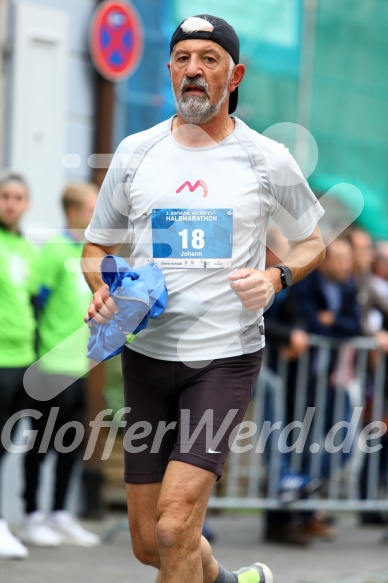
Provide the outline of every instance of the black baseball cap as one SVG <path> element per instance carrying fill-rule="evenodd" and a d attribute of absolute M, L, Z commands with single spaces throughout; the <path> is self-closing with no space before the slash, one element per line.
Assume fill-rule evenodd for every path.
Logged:
<path fill-rule="evenodd" d="M 232 26 L 227 23 L 224 19 L 207 14 L 195 15 L 196 18 L 201 18 L 208 21 L 214 27 L 212 31 L 206 31 L 200 30 L 187 33 L 182 30 L 181 26 L 187 19 L 183 20 L 179 25 L 173 34 L 170 43 L 170 55 L 178 41 L 193 39 L 209 39 L 215 42 L 224 48 L 231 56 L 235 64 L 239 64 L 240 48 L 240 44 L 238 36 Z M 229 105 L 228 112 L 233 113 L 237 107 L 238 99 L 238 87 L 229 95 Z"/>

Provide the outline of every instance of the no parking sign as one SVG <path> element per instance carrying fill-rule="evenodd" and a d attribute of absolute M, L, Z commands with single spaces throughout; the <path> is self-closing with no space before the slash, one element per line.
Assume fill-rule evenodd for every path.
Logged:
<path fill-rule="evenodd" d="M 118 81 L 128 78 L 133 72 L 139 63 L 143 48 L 143 28 L 138 14 L 131 4 L 125 1 L 106 0 L 99 5 L 94 14 L 91 27 L 90 38 L 90 46 L 92 59 L 96 68 L 102 76 L 111 81 Z"/>

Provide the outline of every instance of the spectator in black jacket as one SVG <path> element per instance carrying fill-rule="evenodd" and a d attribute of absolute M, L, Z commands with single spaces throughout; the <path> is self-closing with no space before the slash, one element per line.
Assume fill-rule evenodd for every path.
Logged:
<path fill-rule="evenodd" d="M 361 334 L 360 307 L 358 300 L 356 284 L 353 275 L 353 262 L 351 246 L 345 238 L 338 238 L 327 247 L 326 256 L 320 267 L 308 276 L 304 281 L 303 286 L 297 284 L 293 287 L 291 292 L 303 317 L 308 332 L 337 339 L 345 339 Z"/>
<path fill-rule="evenodd" d="M 274 396 L 270 386 L 265 386 L 265 418 L 273 422 L 280 421 L 286 425 L 294 420 L 294 406 L 296 390 L 296 366 L 298 358 L 309 349 L 309 337 L 294 298 L 290 295 L 290 289 L 284 289 L 276 295 L 272 304 L 265 314 L 268 366 L 276 375 L 278 368 L 279 360 L 288 360 L 288 374 L 284 397 L 285 398 L 284 409 L 285 417 L 281 419 L 276 418 L 276 411 L 273 405 Z M 315 519 L 311 513 L 303 513 L 291 511 L 285 507 L 283 509 L 267 511 L 264 516 L 264 539 L 271 542 L 295 545 L 307 545 L 311 539 L 307 527 Z M 283 454 L 280 457 L 280 465 L 279 495 L 281 500 L 285 498 L 289 499 L 303 497 L 316 486 L 317 482 L 306 475 L 301 475 L 291 471 L 289 455 Z M 268 232 L 267 239 L 266 262 L 267 267 L 278 264 L 287 253 L 288 243 L 277 228 L 271 228 Z M 273 467 L 270 455 L 271 445 L 268 444 L 267 460 L 269 468 Z"/>
<path fill-rule="evenodd" d="M 358 297 L 361 305 L 362 317 L 362 333 L 366 335 L 373 335 L 379 349 L 369 353 L 369 373 L 364 391 L 365 414 L 364 419 L 365 424 L 377 419 L 371 419 L 371 413 L 374 408 L 375 391 L 374 382 L 374 376 L 380 360 L 384 356 L 387 360 L 388 346 L 388 242 L 377 242 L 374 249 L 370 234 L 359 226 L 353 226 L 347 232 L 353 251 Z M 387 484 L 388 448 L 388 440 L 386 434 L 380 438 L 379 443 L 382 447 L 381 451 L 370 453 L 365 456 L 360 479 L 360 495 L 364 500 L 377 494 L 369 487 L 371 468 L 376 467 L 379 471 L 378 486 L 385 488 Z M 384 525 L 388 523 L 388 516 L 380 512 L 372 509 L 360 513 L 360 523 L 366 525 Z M 381 421 L 388 423 L 388 376 L 386 373 L 384 402 L 381 414 Z M 387 361 L 384 370 L 388 370 Z"/>
<path fill-rule="evenodd" d="M 351 407 L 349 388 L 355 376 L 355 352 L 346 341 L 361 334 L 361 312 L 358 300 L 358 292 L 353 275 L 353 259 L 351 246 L 347 238 L 337 238 L 327 248 L 325 259 L 316 271 L 306 278 L 303 286 L 295 285 L 290 292 L 303 316 L 308 333 L 326 337 L 332 339 L 328 367 L 322 366 L 321 361 L 314 352 L 311 359 L 309 397 L 308 406 L 317 407 L 316 396 L 317 378 L 327 374 L 327 389 L 325 397 L 324 411 L 316 409 L 315 416 L 324 415 L 324 431 L 323 440 L 334 423 L 338 421 L 346 421 L 350 419 Z M 327 477 L 330 470 L 330 453 L 325 451 L 322 455 L 320 465 L 321 477 Z M 341 419 L 334 419 L 334 406 L 339 394 L 341 398 Z M 311 459 L 310 455 L 305 461 L 306 472 Z M 343 453 L 343 460 L 349 454 Z"/>

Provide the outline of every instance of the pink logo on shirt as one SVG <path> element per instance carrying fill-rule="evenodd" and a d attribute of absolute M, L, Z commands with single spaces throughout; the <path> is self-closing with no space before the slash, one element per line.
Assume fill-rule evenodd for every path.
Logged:
<path fill-rule="evenodd" d="M 206 184 L 203 180 L 198 180 L 194 185 L 194 186 L 188 181 L 187 181 L 180 186 L 176 191 L 176 193 L 180 193 L 186 186 L 189 188 L 190 192 L 194 192 L 199 186 L 203 186 L 204 192 L 203 197 L 207 197 L 208 192 L 208 188 Z"/>

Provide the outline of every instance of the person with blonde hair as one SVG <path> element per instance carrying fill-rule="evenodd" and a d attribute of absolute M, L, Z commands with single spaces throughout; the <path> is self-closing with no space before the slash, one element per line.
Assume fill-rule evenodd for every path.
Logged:
<path fill-rule="evenodd" d="M 86 531 L 66 509 L 67 497 L 72 476 L 81 452 L 82 444 L 70 447 L 75 439 L 74 430 L 68 429 L 63 435 L 63 439 L 56 442 L 56 435 L 68 424 L 84 424 L 86 387 L 86 376 L 90 367 L 85 351 L 89 332 L 82 329 L 84 312 L 90 300 L 90 291 L 84 280 L 79 264 L 81 255 L 84 231 L 91 218 L 98 194 L 96 185 L 89 183 L 71 183 L 65 189 L 62 196 L 62 204 L 66 219 L 66 228 L 43 246 L 41 257 L 41 283 L 38 314 L 38 360 L 35 366 L 35 383 L 30 388 L 31 400 L 30 407 L 39 411 L 41 417 L 32 419 L 32 425 L 36 435 L 33 445 L 26 454 L 24 468 L 25 485 L 24 496 L 26 514 L 20 536 L 25 543 L 39 546 L 54 547 L 64 542 L 84 546 L 93 546 L 99 543 L 99 538 L 93 533 Z M 38 506 L 38 496 L 41 465 L 50 449 L 55 452 L 54 489 L 51 511 L 47 519 Z M 49 443 L 45 443 L 45 430 L 50 418 L 54 420 Z"/>

